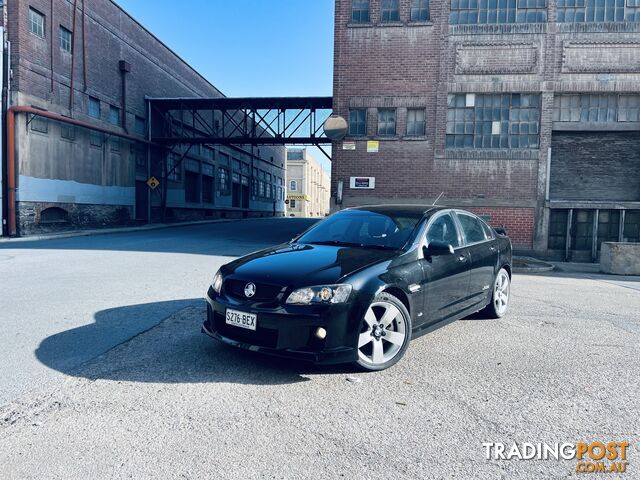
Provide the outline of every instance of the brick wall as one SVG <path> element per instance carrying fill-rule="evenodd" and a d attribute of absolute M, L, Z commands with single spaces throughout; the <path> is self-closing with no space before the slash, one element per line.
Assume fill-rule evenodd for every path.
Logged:
<path fill-rule="evenodd" d="M 476 214 L 485 218 L 491 226 L 498 227 L 505 227 L 515 249 L 528 250 L 532 249 L 532 240 L 534 225 L 534 216 L 535 210 L 531 208 L 504 208 L 476 207 L 470 207 L 469 210 Z"/>
<path fill-rule="evenodd" d="M 367 137 L 345 139 L 356 142 L 356 150 L 343 150 L 340 142 L 333 145 L 332 194 L 334 201 L 339 180 L 344 184 L 343 203 L 334 207 L 393 202 L 430 203 L 443 192 L 442 204 L 498 212 L 519 245 L 543 252 L 547 249 L 548 210 L 545 201 L 548 150 L 552 145 L 554 92 L 640 92 L 640 25 L 632 23 L 555 24 L 557 0 L 548 0 L 548 23 L 501 25 L 449 25 L 449 0 L 431 1 L 431 20 L 424 24 L 414 25 L 409 22 L 409 0 L 401 0 L 401 23 L 390 25 L 381 24 L 379 17 L 380 0 L 371 0 L 371 24 L 351 25 L 351 0 L 337 0 L 335 18 L 334 109 L 347 119 L 349 108 L 366 108 L 368 112 Z M 538 93 L 541 99 L 539 149 L 445 149 L 448 93 L 500 93 Z M 407 106 L 426 108 L 427 136 L 418 140 L 404 138 Z M 381 107 L 397 108 L 397 136 L 390 139 L 376 138 L 376 110 Z M 375 176 L 375 190 L 352 190 L 348 188 L 350 176 Z M 367 153 L 366 140 L 380 140 L 379 153 Z M 627 137 L 629 148 L 640 147 L 635 139 Z M 625 154 L 620 151 L 618 164 L 622 165 Z M 597 151 L 598 159 L 607 152 Z"/>

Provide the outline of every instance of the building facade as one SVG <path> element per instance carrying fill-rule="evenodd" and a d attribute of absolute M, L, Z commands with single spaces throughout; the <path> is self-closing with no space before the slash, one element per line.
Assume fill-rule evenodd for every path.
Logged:
<path fill-rule="evenodd" d="M 336 209 L 358 204 L 402 202 L 430 204 L 440 196 L 439 203 L 466 208 L 485 217 L 492 224 L 505 226 L 517 250 L 534 252 L 547 257 L 586 261 L 597 260 L 601 241 L 640 241 L 640 3 L 634 0 L 548 0 L 491 2 L 486 0 L 336 0 L 334 110 L 349 120 L 349 136 L 333 145 L 332 206 Z"/>
<path fill-rule="evenodd" d="M 23 234 L 61 229 L 136 223 L 170 219 L 200 219 L 227 216 L 284 215 L 285 147 L 240 148 L 209 145 L 192 147 L 185 156 L 186 148 L 167 149 L 150 146 L 147 140 L 150 108 L 146 99 L 162 97 L 219 97 L 223 94 L 115 3 L 109 0 L 8 0 L 3 8 L 5 74 L 3 111 L 15 116 L 12 155 L 7 155 L 5 126 L 5 153 L 2 164 L 3 234 Z M 6 224 L 13 208 L 17 232 L 9 232 Z M 26 107 L 44 112 L 47 116 L 24 111 Z M 153 177 L 158 181 L 147 183 Z"/>
<path fill-rule="evenodd" d="M 288 202 L 286 210 L 287 216 L 302 217 L 324 217 L 329 213 L 330 209 L 329 199 L 330 195 L 330 174 L 325 171 L 320 164 L 305 147 L 287 150 L 287 198 Z"/>

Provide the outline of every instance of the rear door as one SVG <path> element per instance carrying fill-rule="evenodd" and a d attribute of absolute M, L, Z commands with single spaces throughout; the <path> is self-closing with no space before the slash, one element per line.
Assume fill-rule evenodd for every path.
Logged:
<path fill-rule="evenodd" d="M 467 248 L 463 246 L 460 232 L 452 214 L 448 211 L 437 212 L 429 221 L 425 235 L 424 244 L 428 247 L 429 242 L 436 240 L 451 244 L 454 248 L 454 254 L 425 258 L 421 260 L 425 278 L 425 313 L 428 324 L 439 322 L 455 315 L 465 308 L 465 302 L 468 297 L 470 263 L 470 258 Z"/>
<path fill-rule="evenodd" d="M 464 242 L 469 252 L 471 263 L 469 285 L 469 299 L 467 303 L 469 307 L 476 305 L 481 306 L 488 301 L 493 283 L 498 254 L 496 240 L 490 230 L 481 219 L 467 212 L 457 211 L 455 213 L 462 231 Z"/>

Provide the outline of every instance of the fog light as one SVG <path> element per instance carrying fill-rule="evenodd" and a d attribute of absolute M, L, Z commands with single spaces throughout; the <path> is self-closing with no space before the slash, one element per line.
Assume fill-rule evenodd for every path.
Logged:
<path fill-rule="evenodd" d="M 315 334 L 316 337 L 322 340 L 326 338 L 327 333 L 326 329 L 320 327 L 316 329 Z"/>

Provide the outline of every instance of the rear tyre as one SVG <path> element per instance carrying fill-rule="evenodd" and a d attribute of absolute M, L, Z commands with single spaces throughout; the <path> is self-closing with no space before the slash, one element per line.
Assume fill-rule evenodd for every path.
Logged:
<path fill-rule="evenodd" d="M 495 277 L 492 295 L 490 303 L 485 308 L 482 312 L 486 318 L 494 318 L 492 319 L 502 318 L 507 313 L 510 297 L 510 287 L 511 279 L 506 269 L 502 268 Z"/>
<path fill-rule="evenodd" d="M 406 351 L 411 337 L 412 325 L 411 319 L 408 311 L 404 304 L 396 297 L 388 293 L 384 292 L 376 296 L 368 308 L 363 319 L 357 345 L 358 353 L 357 367 L 367 371 L 379 371 L 390 367 L 400 360 Z"/>

